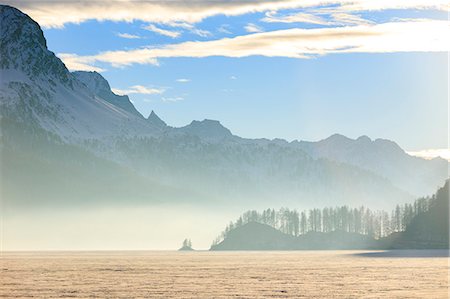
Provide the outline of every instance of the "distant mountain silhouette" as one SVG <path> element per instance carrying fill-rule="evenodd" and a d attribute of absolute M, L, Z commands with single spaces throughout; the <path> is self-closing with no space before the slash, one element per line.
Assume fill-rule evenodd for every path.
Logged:
<path fill-rule="evenodd" d="M 161 127 L 163 128 L 167 126 L 167 124 L 152 110 L 147 119 L 147 121 L 157 127 Z"/>
<path fill-rule="evenodd" d="M 316 142 L 298 141 L 294 141 L 293 145 L 300 148 L 316 159 L 326 159 L 352 165 L 372 172 L 388 179 L 401 189 L 406 190 L 417 196 L 424 196 L 432 194 L 437 186 L 442 184 L 447 177 L 447 172 L 448 162 L 441 158 L 436 158 L 432 160 L 426 160 L 408 155 L 399 145 L 392 141 L 384 139 L 371 140 L 368 136 L 362 136 L 354 140 L 339 134 L 335 134 L 323 140 Z"/>

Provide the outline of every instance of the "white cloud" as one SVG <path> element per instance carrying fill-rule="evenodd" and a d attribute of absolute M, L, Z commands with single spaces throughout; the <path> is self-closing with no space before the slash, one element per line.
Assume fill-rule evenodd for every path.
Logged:
<path fill-rule="evenodd" d="M 244 28 L 247 32 L 252 33 L 256 33 L 263 32 L 263 29 L 259 26 L 253 23 L 248 23 Z"/>
<path fill-rule="evenodd" d="M 182 78 L 175 80 L 180 83 L 187 83 L 191 81 L 190 79 L 185 78 Z"/>
<path fill-rule="evenodd" d="M 237 80 L 237 77 L 233 75 L 234 76 L 230 76 L 230 79 L 233 80 Z"/>
<path fill-rule="evenodd" d="M 332 15 L 333 21 L 331 22 L 337 25 L 358 25 L 371 24 L 374 22 L 365 19 L 358 15 L 342 12 L 336 11 L 332 13 Z"/>
<path fill-rule="evenodd" d="M 212 35 L 213 34 L 209 31 L 201 29 L 195 28 L 193 28 L 189 31 L 192 33 L 201 37 L 211 37 Z"/>
<path fill-rule="evenodd" d="M 281 15 L 276 12 L 267 12 L 265 17 L 261 19 L 262 22 L 271 23 L 306 23 L 320 25 L 361 25 L 370 24 L 374 23 L 365 19 L 358 15 L 345 12 L 338 8 L 322 8 L 320 9 L 314 9 L 307 12 L 288 13 L 288 14 Z"/>
<path fill-rule="evenodd" d="M 440 157 L 449 161 L 450 161 L 450 149 L 426 149 L 428 150 L 414 151 L 410 151 L 406 152 L 410 155 L 426 159 L 432 159 L 438 157 Z"/>
<path fill-rule="evenodd" d="M 186 22 L 168 22 L 167 25 L 173 27 L 181 28 L 186 30 L 193 34 L 203 37 L 208 37 L 212 36 L 212 33 L 209 31 L 201 29 L 196 28 L 194 25 Z"/>
<path fill-rule="evenodd" d="M 218 32 L 226 34 L 232 34 L 232 32 L 230 30 L 230 25 L 226 24 L 224 24 L 220 26 L 217 30 Z"/>
<path fill-rule="evenodd" d="M 140 36 L 127 33 L 116 33 L 116 36 L 127 39 L 138 39 L 142 38 Z"/>
<path fill-rule="evenodd" d="M 177 38 L 178 37 L 181 35 L 181 32 L 177 31 L 166 30 L 161 28 L 159 28 L 152 24 L 150 24 L 148 25 L 143 27 L 143 29 L 156 33 L 161 35 L 166 36 L 173 38 Z"/>
<path fill-rule="evenodd" d="M 66 65 L 70 70 L 93 70 L 97 67 L 92 64 L 96 63 L 101 62 L 107 63 L 114 67 L 122 67 L 129 66 L 135 64 L 142 64 L 159 65 L 157 58 L 150 56 L 146 54 L 150 49 L 142 48 L 144 49 L 137 49 L 126 51 L 109 51 L 103 52 L 97 55 L 89 56 L 80 56 L 75 54 L 65 53 L 59 53 L 57 56 L 61 58 Z"/>
<path fill-rule="evenodd" d="M 5 0 L 3 4 L 9 4 L 23 10 L 44 27 L 62 27 L 67 23 L 80 23 L 90 20 L 106 21 L 105 20 L 130 22 L 135 20 L 139 20 L 151 23 L 185 22 L 190 24 L 197 23 L 208 17 L 217 15 L 234 16 L 258 12 L 276 11 L 290 9 L 321 7 L 331 6 L 340 7 L 343 11 L 350 12 L 393 9 L 431 9 L 450 10 L 449 0 L 300 0 L 268 0 L 264 1 L 254 0 L 217 1 L 203 0 L 189 1 L 181 0 L 163 1 L 129 0 L 112 1 L 108 0 L 81 0 L 77 1 L 69 0 L 52 1 L 44 0 L 35 0 L 31 1 L 21 0 Z"/>
<path fill-rule="evenodd" d="M 328 25 L 330 22 L 321 17 L 310 13 L 295 13 L 283 15 L 277 15 L 277 12 L 271 12 L 267 12 L 265 17 L 261 19 L 262 22 L 271 23 L 306 23 L 324 25 Z"/>
<path fill-rule="evenodd" d="M 161 88 L 153 88 L 147 87 L 140 85 L 134 85 L 127 89 L 120 89 L 112 88 L 112 91 L 117 94 L 121 95 L 134 94 L 148 94 L 146 95 L 160 94 L 164 93 L 165 89 Z"/>
<path fill-rule="evenodd" d="M 194 25 L 190 23 L 186 22 L 178 21 L 171 21 L 167 22 L 163 22 L 167 25 L 171 27 L 176 27 L 188 30 L 192 30 L 194 27 Z"/>
<path fill-rule="evenodd" d="M 57 55 L 64 63 L 69 70 L 74 71 L 92 71 L 101 72 L 105 71 L 105 70 L 99 67 L 90 64 L 95 62 L 95 59 L 90 62 L 82 57 L 78 56 L 79 55 L 73 54 L 62 53 Z"/>
<path fill-rule="evenodd" d="M 406 52 L 444 52 L 449 50 L 449 21 L 421 20 L 417 21 L 394 22 L 381 24 L 313 29 L 290 29 L 259 33 L 207 41 L 192 41 L 152 48 L 146 48 L 124 51 L 115 51 L 103 52 L 92 56 L 60 55 L 65 62 L 64 57 L 69 57 L 71 63 L 92 64 L 98 62 L 111 64 L 116 67 L 122 67 L 133 64 L 158 64 L 158 58 L 183 57 L 207 57 L 214 56 L 239 57 L 256 56 L 302 58 L 309 58 L 313 56 L 342 53 L 383 53 Z"/>
<path fill-rule="evenodd" d="M 182 97 L 162 97 L 162 101 L 165 102 L 175 102 L 182 101 L 185 99 Z"/>

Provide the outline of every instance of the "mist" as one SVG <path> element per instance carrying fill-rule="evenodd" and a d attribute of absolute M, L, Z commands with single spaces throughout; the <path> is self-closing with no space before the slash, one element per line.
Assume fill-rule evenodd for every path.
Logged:
<path fill-rule="evenodd" d="M 113 206 L 87 206 L 83 209 L 77 208 L 68 209 L 56 208 L 46 208 L 16 211 L 10 210 L 2 214 L 3 233 L 1 237 L 3 250 L 29 250 L 33 251 L 48 250 L 175 250 L 179 248 L 184 238 L 191 238 L 194 248 L 208 250 L 212 242 L 230 220 L 236 218 L 241 211 L 230 208 L 217 210 L 186 205 L 172 206 L 167 205 L 141 206 Z"/>

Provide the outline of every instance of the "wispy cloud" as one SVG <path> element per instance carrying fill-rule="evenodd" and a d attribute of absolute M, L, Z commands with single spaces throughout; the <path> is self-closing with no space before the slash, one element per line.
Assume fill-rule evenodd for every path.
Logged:
<path fill-rule="evenodd" d="M 341 53 L 383 53 L 406 52 L 444 52 L 449 50 L 449 41 L 448 37 L 449 21 L 425 20 L 420 21 L 394 22 L 381 24 L 313 29 L 290 29 L 259 33 L 208 41 L 192 41 L 152 48 L 146 48 L 124 51 L 110 51 L 91 56 L 80 56 L 64 54 L 59 55 L 65 62 L 67 57 L 72 64 L 94 65 L 98 62 L 111 64 L 116 67 L 122 67 L 134 64 L 157 64 L 159 58 L 182 57 L 207 57 L 214 56 L 239 57 L 256 56 L 302 58 L 309 58 L 313 56 Z"/>
<path fill-rule="evenodd" d="M 127 39 L 139 39 L 142 37 L 137 35 L 126 33 L 116 33 L 116 36 Z"/>
<path fill-rule="evenodd" d="M 331 14 L 331 15 L 333 19 L 332 23 L 336 24 L 337 25 L 355 25 L 372 24 L 373 22 L 369 20 L 365 19 L 360 16 L 355 14 L 351 14 L 343 12 L 336 11 Z"/>
<path fill-rule="evenodd" d="M 109 51 L 103 52 L 97 55 L 89 56 L 80 56 L 75 54 L 65 53 L 61 53 L 57 54 L 71 71 L 80 70 L 98 71 L 100 72 L 105 70 L 94 65 L 95 63 L 102 62 L 107 63 L 114 67 L 120 67 L 118 68 L 129 66 L 135 64 L 140 64 L 159 65 L 157 58 L 147 54 L 149 49 L 144 48 L 142 49 L 137 49 L 125 51 Z"/>
<path fill-rule="evenodd" d="M 231 80 L 237 80 L 237 77 L 233 75 L 228 78 Z"/>
<path fill-rule="evenodd" d="M 217 30 L 218 32 L 226 34 L 232 34 L 231 30 L 230 29 L 230 25 L 226 24 L 224 24 L 220 26 Z"/>
<path fill-rule="evenodd" d="M 265 31 L 259 26 L 253 23 L 248 23 L 244 28 L 247 32 L 252 33 L 257 33 Z"/>
<path fill-rule="evenodd" d="M 78 1 L 68 0 L 55 1 L 41 0 L 26 1 L 22 0 L 5 0 L 3 4 L 9 4 L 22 10 L 45 27 L 62 27 L 67 23 L 80 23 L 90 20 L 106 21 L 105 20 L 130 22 L 136 20 L 152 23 L 186 22 L 191 24 L 200 22 L 206 18 L 217 15 L 236 16 L 251 13 L 315 7 L 336 6 L 348 13 L 352 12 L 393 9 L 429 9 L 450 10 L 449 0 L 309 0 L 301 1 L 295 0 L 239 1 L 214 1 L 206 0 L 186 1 L 182 0 L 162 1 L 128 0 L 115 1 L 105 0 L 82 0 Z"/>
<path fill-rule="evenodd" d="M 214 35 L 209 31 L 201 29 L 195 28 L 193 28 L 189 31 L 193 34 L 197 35 L 201 37 L 210 37 Z"/>
<path fill-rule="evenodd" d="M 191 81 L 190 79 L 185 78 L 182 78 L 175 80 L 180 83 L 187 83 Z"/>
<path fill-rule="evenodd" d="M 193 24 L 185 22 L 169 22 L 165 24 L 172 27 L 180 28 L 185 30 L 193 34 L 203 37 L 211 37 L 212 35 L 212 33 L 210 31 L 202 29 L 196 28 Z"/>
<path fill-rule="evenodd" d="M 320 25 L 361 25 L 370 24 L 374 23 L 368 20 L 367 20 L 356 14 L 347 13 L 338 8 L 323 8 L 311 10 L 307 12 L 302 12 L 282 14 L 278 14 L 277 12 L 267 12 L 264 18 L 261 19 L 262 22 L 271 23 L 304 23 Z"/>
<path fill-rule="evenodd" d="M 267 12 L 264 18 L 261 19 L 262 22 L 271 23 L 306 23 L 324 25 L 328 25 L 330 22 L 321 17 L 310 13 L 305 13 L 303 12 L 286 14 L 282 15 L 278 15 L 277 12 Z"/>
<path fill-rule="evenodd" d="M 143 29 L 156 33 L 161 35 L 166 36 L 173 38 L 176 38 L 180 36 L 181 34 L 181 32 L 177 31 L 173 31 L 160 28 L 152 24 L 150 24 L 145 26 L 144 25 Z"/>
<path fill-rule="evenodd" d="M 450 161 L 450 149 L 426 149 L 428 150 L 414 151 L 408 151 L 407 153 L 410 155 L 426 159 L 431 159 L 435 158 L 440 157 L 449 161 Z"/>
<path fill-rule="evenodd" d="M 178 96 L 180 97 L 162 97 L 162 101 L 165 102 L 174 102 L 183 101 L 184 99 L 185 98 Z"/>
<path fill-rule="evenodd" d="M 149 95 L 160 94 L 164 93 L 165 89 L 163 88 L 159 88 L 147 87 L 140 85 L 134 85 L 127 89 L 120 89 L 112 88 L 112 91 L 117 94 L 121 95 L 136 94 L 145 94 Z"/>
<path fill-rule="evenodd" d="M 85 59 L 75 54 L 60 53 L 62 54 L 58 54 L 58 56 L 64 63 L 69 70 L 74 71 L 91 71 L 102 72 L 106 70 L 104 69 L 96 66 L 93 64 L 97 61 L 93 60 Z"/>

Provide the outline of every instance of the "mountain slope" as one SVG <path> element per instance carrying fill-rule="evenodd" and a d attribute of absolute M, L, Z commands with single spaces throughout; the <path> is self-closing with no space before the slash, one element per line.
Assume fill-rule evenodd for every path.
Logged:
<path fill-rule="evenodd" d="M 232 230 L 228 233 L 225 239 L 218 244 L 211 246 L 211 251 L 224 250 L 325 250 L 360 249 L 376 248 L 380 245 L 374 239 L 367 236 L 355 233 L 341 232 L 337 231 L 326 233 L 312 232 L 296 237 L 284 233 L 268 225 L 255 222 L 251 222 Z"/>
<path fill-rule="evenodd" d="M 143 134 L 152 135 L 154 129 L 141 116 L 123 109 L 98 96 L 71 74 L 60 60 L 46 48 L 46 43 L 39 25 L 18 10 L 8 6 L 0 6 L 1 21 L 0 32 L 1 39 L 0 50 L 0 65 L 1 69 L 0 84 L 0 105 L 2 117 L 6 117 L 42 128 L 59 136 L 68 142 L 78 143 L 82 140 L 94 138 L 103 138 L 126 134 Z"/>
<path fill-rule="evenodd" d="M 319 155 L 314 143 L 309 147 L 302 143 L 296 142 L 289 143 L 283 140 L 244 139 L 234 135 L 217 121 L 212 120 L 196 121 L 182 128 L 173 128 L 165 124 L 154 112 L 146 119 L 136 111 L 128 97 L 115 95 L 106 80 L 97 73 L 82 72 L 70 73 L 59 59 L 47 49 L 45 39 L 39 25 L 18 10 L 7 6 L 0 6 L 0 35 L 2 39 L 0 45 L 0 107 L 2 131 L 1 146 L 9 150 L 8 154 L 19 153 L 25 161 L 29 157 L 44 169 L 48 162 L 53 171 L 62 177 L 54 178 L 70 184 L 70 177 L 89 178 L 93 188 L 97 177 L 101 178 L 116 177 L 118 186 L 125 180 L 119 174 L 131 172 L 130 177 L 137 176 L 134 181 L 124 185 L 133 190 L 138 189 L 146 190 L 147 179 L 151 186 L 167 186 L 175 190 L 190 190 L 195 194 L 203 194 L 212 200 L 254 207 L 264 207 L 267 202 L 302 206 L 346 204 L 365 204 L 374 207 L 384 207 L 413 199 L 408 189 L 402 189 L 386 168 L 374 169 L 371 163 L 383 163 L 383 153 L 377 156 L 375 162 L 357 163 L 339 152 L 339 147 L 329 151 L 322 150 Z M 64 147 L 70 154 L 73 150 L 74 164 L 68 168 L 66 159 L 50 155 L 42 162 L 34 152 L 33 144 L 22 142 L 30 139 L 36 144 L 45 144 L 43 153 L 61 152 Z M 21 182 L 20 177 L 12 176 L 8 184 L 12 194 L 20 194 Z M 434 175 L 435 170 L 424 160 L 424 169 L 433 172 L 429 184 L 439 184 L 440 174 Z M 92 200 L 100 196 L 100 189 L 104 198 L 110 197 L 113 191 L 100 187 Z M 4 164 L 2 171 L 7 173 L 16 169 L 27 170 L 14 164 Z M 422 184 L 418 177 L 397 174 L 408 179 L 410 184 Z M 352 156 L 362 155 L 366 160 L 374 157 L 359 153 L 356 146 Z M 47 198 L 55 198 L 53 188 L 46 188 Z M 28 179 L 39 181 L 39 171 L 35 171 Z M 158 199 L 158 193 L 149 192 L 154 197 L 147 200 Z M 127 196 L 121 193 L 122 201 L 128 201 Z M 90 169 L 89 175 L 78 167 Z M 406 155 L 397 150 L 399 158 Z M 12 161 L 21 161 L 12 156 Z M 66 176 L 61 169 L 67 169 Z"/>
<path fill-rule="evenodd" d="M 76 71 L 72 73 L 79 81 L 86 85 L 91 92 L 95 95 L 120 108 L 138 117 L 143 117 L 135 108 L 129 99 L 128 95 L 118 95 L 112 92 L 111 88 L 107 80 L 97 72 Z"/>
<path fill-rule="evenodd" d="M 449 248 L 449 181 L 447 181 L 444 186 L 437 191 L 431 198 L 432 204 L 429 210 L 414 217 L 404 232 L 397 233 L 383 240 L 385 243 L 387 248 L 393 249 L 416 248 L 414 249 L 437 248 Z"/>
<path fill-rule="evenodd" d="M 147 123 L 148 122 L 154 126 L 156 127 L 163 128 L 167 127 L 167 125 L 164 121 L 160 119 L 158 115 L 152 110 L 147 119 Z"/>
<path fill-rule="evenodd" d="M 316 142 L 309 142 L 303 141 L 297 142 L 293 142 L 293 146 L 300 148 L 316 159 L 322 158 L 338 162 L 349 164 L 372 172 L 388 179 L 395 185 L 417 196 L 425 196 L 433 193 L 436 187 L 446 180 L 448 176 L 448 162 L 439 158 L 428 161 L 420 158 L 410 156 L 394 142 L 383 139 L 372 140 L 366 136 L 362 136 L 355 140 L 346 137 L 338 134 L 336 134 L 326 139 Z"/>
<path fill-rule="evenodd" d="M 112 205 L 116 204 L 159 203 L 165 202 L 204 201 L 205 197 L 188 189 L 183 189 L 164 185 L 148 178 L 132 169 L 97 156 L 90 152 L 78 146 L 65 143 L 59 137 L 44 130 L 34 128 L 30 133 L 30 128 L 19 123 L 12 122 L 8 119 L 2 118 L 0 123 L 3 133 L 0 145 L 0 163 L 1 167 L 0 186 L 0 196 L 2 200 L 3 208 L 19 206 L 23 208 L 32 208 L 38 206 L 49 205 L 54 207 L 63 205 L 104 204 Z"/>

